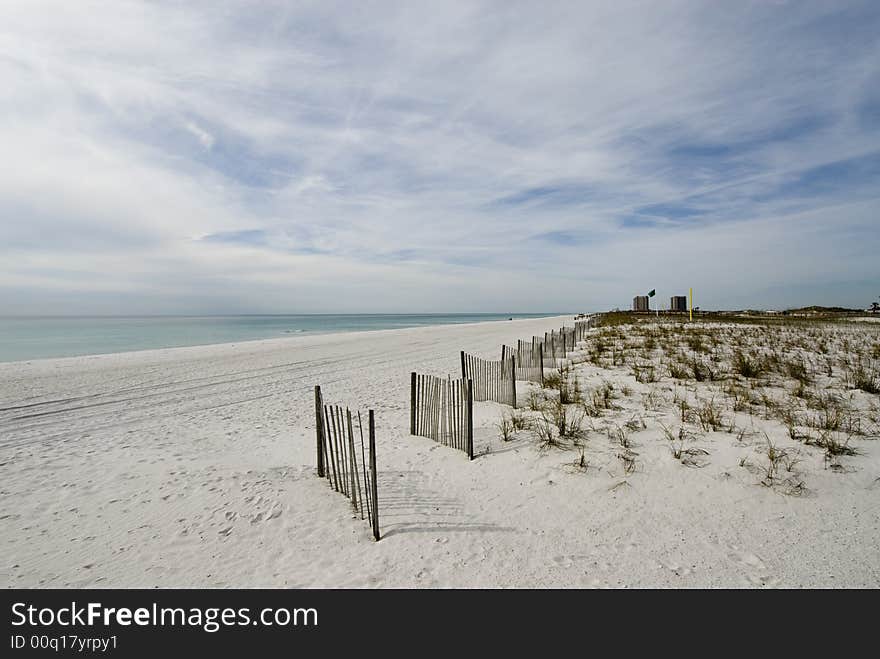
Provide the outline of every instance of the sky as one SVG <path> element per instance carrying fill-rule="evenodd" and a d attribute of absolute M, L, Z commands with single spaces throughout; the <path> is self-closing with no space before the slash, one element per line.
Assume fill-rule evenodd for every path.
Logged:
<path fill-rule="evenodd" d="M 880 291 L 880 2 L 709 2 L 327 2 L 3 0 L 0 9 L 0 314 L 138 314 L 590 311 L 629 307 L 633 296 L 656 288 L 661 304 L 691 288 L 700 308 L 782 308 L 814 304 L 867 307 Z"/>

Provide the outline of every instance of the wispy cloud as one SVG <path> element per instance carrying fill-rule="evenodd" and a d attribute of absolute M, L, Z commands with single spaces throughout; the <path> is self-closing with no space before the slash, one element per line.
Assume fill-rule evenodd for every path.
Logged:
<path fill-rule="evenodd" d="M 673 2 L 367 4 L 202 2 L 8 0 L 0 8 L 0 159 L 0 300 L 5 312 L 347 311 L 585 309 L 622 305 L 646 286 L 671 295 L 694 285 L 704 306 L 779 306 L 807 302 L 864 305 L 879 293 L 880 125 L 880 7 L 874 2 L 721 3 Z"/>

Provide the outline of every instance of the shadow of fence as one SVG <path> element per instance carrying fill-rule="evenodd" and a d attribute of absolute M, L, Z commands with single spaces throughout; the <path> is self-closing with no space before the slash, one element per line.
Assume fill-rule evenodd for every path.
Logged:
<path fill-rule="evenodd" d="M 378 483 L 382 493 L 383 537 L 404 533 L 430 533 L 481 532 L 513 532 L 515 529 L 480 520 L 466 509 L 462 501 L 455 497 L 438 489 L 425 472 L 412 470 L 382 472 Z"/>

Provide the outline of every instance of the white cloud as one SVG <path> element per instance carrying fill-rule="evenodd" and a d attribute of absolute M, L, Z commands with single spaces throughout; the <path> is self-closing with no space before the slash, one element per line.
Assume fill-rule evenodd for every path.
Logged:
<path fill-rule="evenodd" d="M 204 149 L 210 149 L 215 142 L 215 137 L 205 130 L 193 122 L 189 121 L 184 122 L 184 126 L 199 142 Z"/>

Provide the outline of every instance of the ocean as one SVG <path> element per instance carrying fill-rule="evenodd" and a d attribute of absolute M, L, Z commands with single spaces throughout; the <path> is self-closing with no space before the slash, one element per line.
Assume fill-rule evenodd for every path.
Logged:
<path fill-rule="evenodd" d="M 506 320 L 510 318 L 534 318 L 565 314 L 559 313 L 520 314 L 333 314 L 201 316 L 39 317 L 0 317 L 0 362 L 89 355 L 161 348 L 190 346 L 326 333 L 404 328 L 430 325 L 468 323 Z"/>

